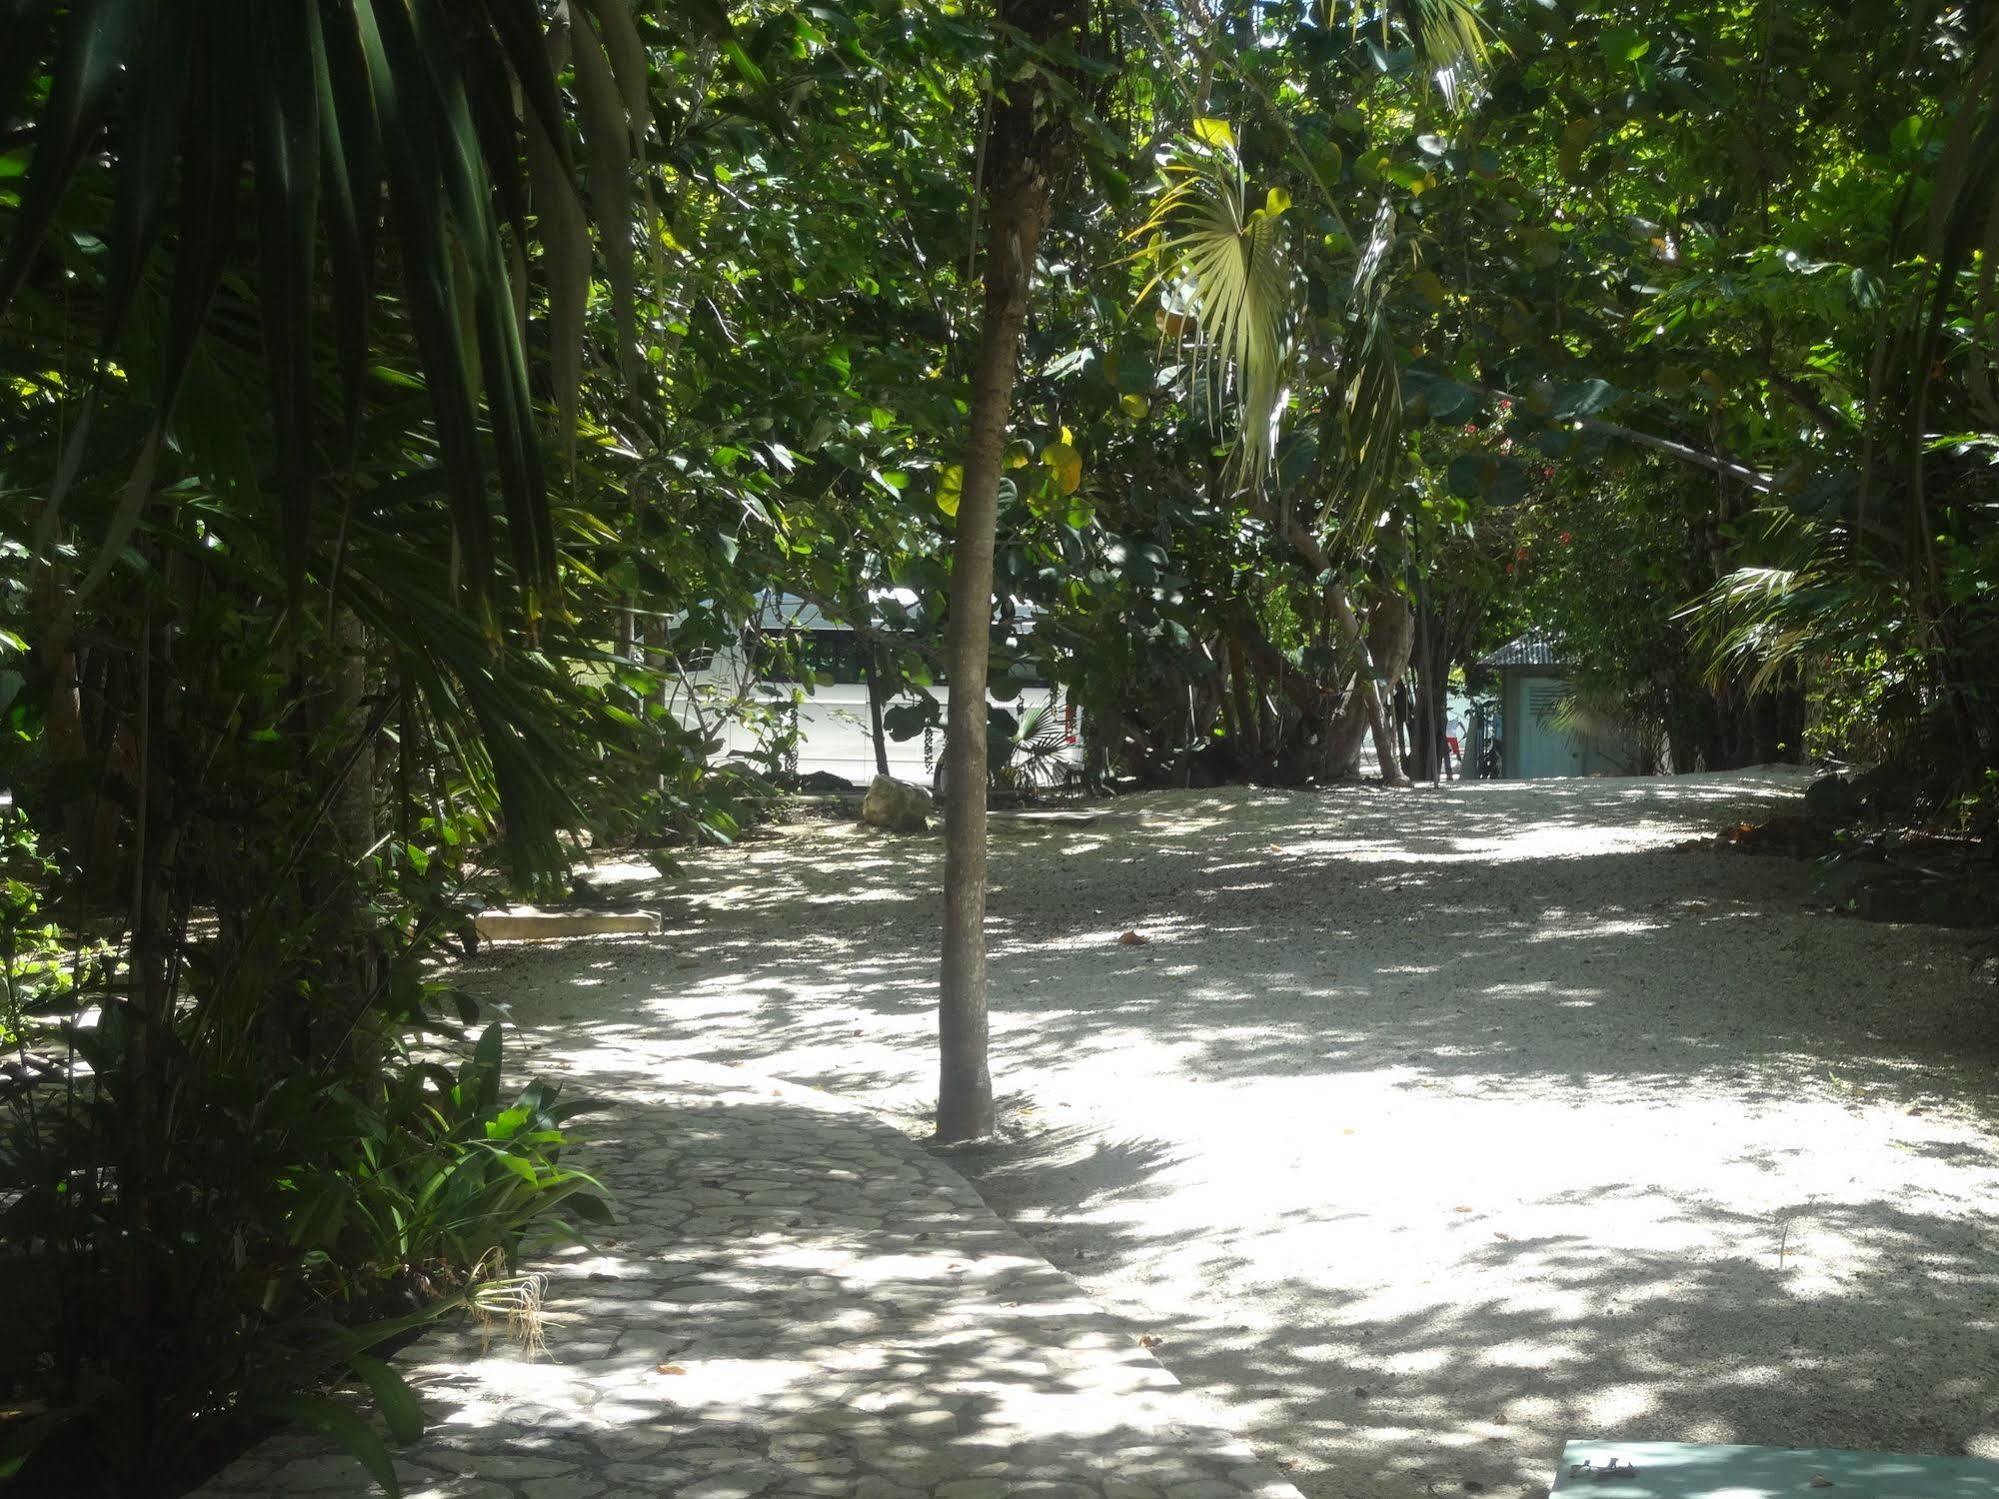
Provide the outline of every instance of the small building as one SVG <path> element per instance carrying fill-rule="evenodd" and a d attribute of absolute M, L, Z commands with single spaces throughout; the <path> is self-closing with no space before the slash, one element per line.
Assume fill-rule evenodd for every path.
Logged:
<path fill-rule="evenodd" d="M 933 725 L 901 739 L 877 726 L 869 682 L 871 653 L 851 625 L 799 596 L 773 591 L 765 593 L 755 618 L 736 640 L 697 657 L 668 686 L 668 701 L 684 726 L 715 742 L 713 754 L 756 760 L 774 742 L 781 747 L 781 769 L 792 775 L 827 774 L 865 786 L 878 769 L 876 733 L 889 774 L 920 784 L 937 784 L 950 689 L 941 676 L 924 686 L 905 686 L 879 704 L 884 715 L 927 698 L 934 700 Z M 1059 685 L 1038 679 L 1017 683 L 1017 695 L 1004 702 L 989 691 L 989 708 L 1011 714 L 1023 752 L 1032 749 L 1045 774 L 1068 780 L 1080 774 L 1083 761 L 1081 714 Z M 1007 628 L 1025 636 L 1033 630 L 1034 610 L 1010 599 Z M 875 594 L 906 610 L 916 602 L 916 594 L 898 590 Z"/>
<path fill-rule="evenodd" d="M 1483 764 L 1488 746 L 1497 739 L 1499 776 L 1509 779 L 1637 774 L 1646 766 L 1646 755 L 1616 728 L 1588 723 L 1587 716 L 1563 711 L 1568 689 L 1557 644 L 1543 631 L 1532 629 L 1478 660 L 1480 674 L 1497 676 L 1497 713 L 1480 713 L 1471 764 Z"/>

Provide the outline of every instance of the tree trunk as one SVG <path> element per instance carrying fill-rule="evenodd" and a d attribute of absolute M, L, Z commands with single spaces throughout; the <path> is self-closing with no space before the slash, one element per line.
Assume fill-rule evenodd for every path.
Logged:
<path fill-rule="evenodd" d="M 945 753 L 946 776 L 944 910 L 940 999 L 940 1078 L 937 1139 L 957 1142 L 989 1135 L 995 1122 L 988 1059 L 988 991 L 984 931 L 986 892 L 987 682 L 998 491 L 1006 432 L 1037 248 L 1049 216 L 1051 180 L 1070 149 L 1070 132 L 1044 75 L 1025 69 L 994 97 L 984 158 L 985 248 L 983 307 L 953 547 L 948 645 L 950 696 Z M 1040 46 L 1079 24 L 1081 7 L 1042 0 L 1001 0 L 996 21 Z"/>
<path fill-rule="evenodd" d="M 325 889 L 321 904 L 319 968 L 326 991 L 314 1014 L 311 1053 L 322 1064 L 352 1045 L 370 1046 L 372 1038 L 361 1035 L 361 1019 L 374 1000 L 383 970 L 356 867 L 376 842 L 374 726 L 369 725 L 367 640 L 364 628 L 352 609 L 343 604 L 332 608 L 324 676 L 316 706 L 316 736 L 340 779 L 318 836 Z"/>
<path fill-rule="evenodd" d="M 882 680 L 882 648 L 874 642 L 866 642 L 864 660 L 870 719 L 870 731 L 877 773 L 882 776 L 890 776 L 884 720 L 885 685 Z"/>
<path fill-rule="evenodd" d="M 1411 610 L 1399 595 L 1385 592 L 1370 609 L 1365 633 L 1342 593 L 1337 598 L 1343 630 L 1358 659 L 1353 684 L 1328 732 L 1329 774 L 1339 779 L 1357 776 L 1362 739 L 1372 733 L 1385 785 L 1407 787 L 1410 783 L 1394 755 L 1394 746 L 1376 682 L 1376 671 L 1393 678 L 1406 668 L 1413 634 Z"/>
<path fill-rule="evenodd" d="M 1377 646 L 1371 646 L 1367 637 L 1381 621 L 1380 610 L 1388 601 L 1376 607 L 1369 631 L 1364 634 L 1342 588 L 1332 590 L 1332 603 L 1343 634 L 1358 657 L 1354 691 L 1373 737 L 1382 778 L 1386 785 L 1407 787 L 1410 783 L 1398 760 L 1386 710 L 1381 699 L 1378 677 L 1398 674 L 1406 661 L 1409 648 L 1407 628 L 1400 630 L 1398 658 L 1391 662 Z M 1401 609 L 1396 623 L 1407 626 L 1407 608 L 1397 598 L 1392 602 Z"/>

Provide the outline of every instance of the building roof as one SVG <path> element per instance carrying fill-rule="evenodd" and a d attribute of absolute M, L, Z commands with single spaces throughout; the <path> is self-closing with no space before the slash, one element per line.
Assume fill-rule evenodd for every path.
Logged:
<path fill-rule="evenodd" d="M 1480 659 L 1478 665 L 1484 667 L 1552 667 L 1560 664 L 1556 646 L 1548 634 L 1535 628 L 1526 632 Z"/>

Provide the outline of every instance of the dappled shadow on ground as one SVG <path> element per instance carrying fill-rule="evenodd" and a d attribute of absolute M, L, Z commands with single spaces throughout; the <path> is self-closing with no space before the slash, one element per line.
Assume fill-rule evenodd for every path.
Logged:
<path fill-rule="evenodd" d="M 1982 1112 L 1999 1056 L 1993 1008 L 1937 933 L 1854 925 L 1811 911 L 1809 866 L 1675 845 L 1797 794 L 1792 775 L 1477 785 L 1413 793 L 1187 792 L 1117 803 L 1090 828 L 1013 828 L 994 836 L 993 1049 L 1007 1138 L 962 1162 L 996 1206 L 1107 1303 L 1166 1340 L 1159 1354 L 1316 1494 L 1418 1495 L 1464 1481 L 1526 1490 L 1569 1436 L 1893 1446 L 1994 1455 L 1992 1222 L 1999 1158 Z M 937 844 L 822 825 L 696 860 L 687 886 L 652 891 L 668 918 L 662 939 L 493 956 L 467 973 L 476 992 L 510 1001 L 537 1045 L 583 1075 L 685 1056 L 739 1062 L 866 1101 L 920 1130 L 933 1078 Z"/>
<path fill-rule="evenodd" d="M 401 1358 L 432 1426 L 396 1460 L 405 1489 L 423 1499 L 484 1499 L 497 1493 L 754 1495 L 762 1492 L 900 1499 L 980 1476 L 991 1493 L 1099 1494 L 1106 1482 L 1275 1499 L 1291 1493 L 1184 1393 L 1132 1337 L 999 1223 L 960 1178 L 869 1116 L 709 1069 L 680 1068 L 671 1077 L 598 1071 L 606 1105 L 590 1114 L 581 1161 L 618 1191 L 618 1223 L 584 1244 L 544 1259 L 543 1352 L 530 1357 L 505 1344 L 484 1352 L 476 1329 L 431 1335 Z M 210 1495 L 365 1491 L 361 1473 L 320 1439 L 296 1433 L 266 1445 L 218 1480 Z"/>

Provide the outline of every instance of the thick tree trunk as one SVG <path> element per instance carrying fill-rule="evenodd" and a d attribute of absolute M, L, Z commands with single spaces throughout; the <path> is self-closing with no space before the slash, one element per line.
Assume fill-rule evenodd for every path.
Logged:
<path fill-rule="evenodd" d="M 1343 634 L 1358 660 L 1353 695 L 1362 710 L 1374 741 L 1382 779 L 1386 785 L 1405 787 L 1411 784 L 1397 757 L 1389 716 L 1382 700 L 1380 681 L 1397 676 L 1406 664 L 1409 649 L 1408 608 L 1399 598 L 1385 597 L 1371 613 L 1370 630 L 1364 633 L 1342 588 L 1332 589 L 1332 603 Z M 1388 654 L 1367 638 L 1385 618 L 1380 611 L 1386 607 L 1399 611 L 1391 616 L 1400 629 L 1397 649 Z"/>
<path fill-rule="evenodd" d="M 1365 633 L 1341 594 L 1337 606 L 1344 612 L 1343 629 L 1358 658 L 1353 686 L 1328 731 L 1328 774 L 1349 779 L 1359 774 L 1359 758 L 1362 741 L 1372 733 L 1385 784 L 1407 787 L 1411 783 L 1396 759 L 1388 720 L 1376 682 L 1376 671 L 1392 679 L 1406 670 L 1413 633 L 1413 617 L 1406 602 L 1398 594 L 1384 593 L 1371 608 Z"/>
<path fill-rule="evenodd" d="M 1005 438 L 1037 248 L 1049 217 L 1051 180 L 1070 148 L 1069 132 L 1043 75 L 1030 70 L 1015 78 L 995 97 L 984 158 L 985 214 L 984 297 L 953 550 L 948 647 L 950 690 L 945 756 L 946 775 L 944 911 L 940 997 L 940 1079 L 937 1138 L 946 1142 L 979 1138 L 993 1132 L 994 1112 L 988 1061 L 988 987 L 984 932 L 986 893 L 987 682 L 998 491 Z M 1002 0 L 997 19 L 1039 45 L 1078 25 L 1081 7 L 1044 0 Z"/>

